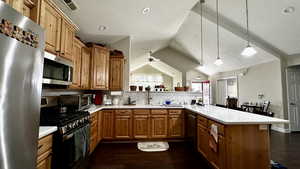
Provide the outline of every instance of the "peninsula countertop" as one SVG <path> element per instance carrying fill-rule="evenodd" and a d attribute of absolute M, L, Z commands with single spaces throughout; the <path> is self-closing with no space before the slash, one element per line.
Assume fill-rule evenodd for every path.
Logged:
<path fill-rule="evenodd" d="M 113 106 L 93 106 L 89 109 L 88 110 L 91 114 L 101 110 L 110 109 L 185 109 L 191 111 L 208 118 L 226 125 L 244 125 L 249 124 L 247 125 L 254 124 L 280 124 L 289 123 L 289 121 L 287 120 L 260 115 L 241 111 L 230 109 L 215 106 L 211 105 L 200 106 L 194 105 L 179 105 L 175 106 L 155 105 L 136 105 L 132 106 L 122 105 L 117 105 Z"/>

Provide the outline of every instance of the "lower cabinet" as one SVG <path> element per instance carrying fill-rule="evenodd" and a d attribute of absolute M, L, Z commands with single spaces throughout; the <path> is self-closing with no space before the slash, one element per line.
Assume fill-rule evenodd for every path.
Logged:
<path fill-rule="evenodd" d="M 128 139 L 132 138 L 132 111 L 130 110 L 116 110 L 115 115 L 115 138 L 118 139 Z"/>
<path fill-rule="evenodd" d="M 150 138 L 150 110 L 144 109 L 140 109 L 138 110 L 134 110 L 133 127 L 133 137 L 136 139 L 145 139 Z"/>
<path fill-rule="evenodd" d="M 40 169 L 51 169 L 52 152 L 53 136 L 51 135 L 49 135 L 42 138 L 38 141 L 38 148 L 37 167 L 35 168 Z"/>
<path fill-rule="evenodd" d="M 114 137 L 114 120 L 115 122 L 114 115 L 114 110 L 103 110 L 102 113 L 102 138 L 105 139 L 113 139 Z"/>
<path fill-rule="evenodd" d="M 91 127 L 90 125 L 90 153 L 92 153 L 95 149 L 98 143 L 98 113 L 96 112 L 94 113 L 90 116 Z"/>
<path fill-rule="evenodd" d="M 167 110 L 151 110 L 151 138 L 167 138 L 168 136 L 168 117 Z"/>
<path fill-rule="evenodd" d="M 185 123 L 185 119 L 184 114 L 182 110 L 169 110 L 168 130 L 168 137 L 173 138 L 183 138 L 185 135 L 185 127 L 184 129 Z"/>
<path fill-rule="evenodd" d="M 197 132 L 198 150 L 202 155 L 202 156 L 206 158 L 213 167 L 215 169 L 226 169 L 226 157 L 225 159 L 226 151 L 226 144 L 224 134 L 225 136 L 224 127 L 224 126 L 218 123 L 216 123 L 201 116 L 198 116 L 197 128 Z M 218 139 L 216 151 L 211 148 L 209 144 L 210 139 L 213 139 L 211 135 L 210 134 L 210 126 L 214 124 L 218 127 Z"/>

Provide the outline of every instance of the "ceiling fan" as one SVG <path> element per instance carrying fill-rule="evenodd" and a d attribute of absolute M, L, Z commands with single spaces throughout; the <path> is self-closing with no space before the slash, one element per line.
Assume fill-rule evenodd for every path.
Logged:
<path fill-rule="evenodd" d="M 148 52 L 148 56 L 147 61 L 151 63 L 154 62 L 158 62 L 161 60 L 159 59 L 158 59 L 152 56 L 153 52 L 151 50 Z"/>

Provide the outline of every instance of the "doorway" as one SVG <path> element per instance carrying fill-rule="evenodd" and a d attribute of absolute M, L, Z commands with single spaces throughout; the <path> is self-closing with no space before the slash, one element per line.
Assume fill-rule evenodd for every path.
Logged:
<path fill-rule="evenodd" d="M 287 78 L 288 98 L 288 108 L 290 124 L 290 131 L 300 131 L 300 117 L 299 113 L 300 109 L 300 66 L 296 67 L 294 67 L 288 68 L 287 73 Z"/>

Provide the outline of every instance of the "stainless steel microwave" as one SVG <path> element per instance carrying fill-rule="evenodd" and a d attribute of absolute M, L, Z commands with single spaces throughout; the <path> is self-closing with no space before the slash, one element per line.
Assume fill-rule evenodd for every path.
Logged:
<path fill-rule="evenodd" d="M 70 85 L 72 84 L 73 70 L 73 63 L 70 61 L 61 57 L 45 52 L 44 61 L 43 80 L 43 84 L 47 84 L 64 85 Z"/>

